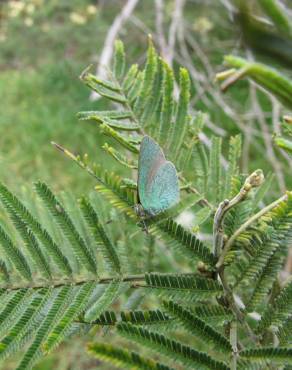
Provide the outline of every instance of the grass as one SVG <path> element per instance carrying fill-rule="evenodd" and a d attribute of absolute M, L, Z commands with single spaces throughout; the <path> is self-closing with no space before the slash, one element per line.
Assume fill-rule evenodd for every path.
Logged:
<path fill-rule="evenodd" d="M 97 131 L 93 124 L 79 123 L 76 117 L 77 111 L 83 109 L 100 109 L 102 101 L 93 103 L 88 100 L 89 91 L 76 77 L 80 74 L 81 66 L 71 62 L 65 62 L 55 66 L 51 65 L 43 66 L 37 70 L 21 71 L 8 71 L 2 72 L 0 82 L 0 93 L 2 97 L 0 104 L 0 167 L 2 181 L 13 187 L 29 183 L 41 177 L 45 181 L 54 181 L 54 187 L 60 188 L 69 187 L 77 188 L 82 186 L 83 191 L 89 181 L 81 181 L 80 176 L 86 176 L 57 152 L 49 142 L 53 140 L 78 152 L 86 152 L 93 158 L 102 155 L 98 150 L 98 139 Z"/>

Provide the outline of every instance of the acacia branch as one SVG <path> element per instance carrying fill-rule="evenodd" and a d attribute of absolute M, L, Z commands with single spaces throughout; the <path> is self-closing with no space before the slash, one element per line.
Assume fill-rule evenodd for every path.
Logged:
<path fill-rule="evenodd" d="M 224 250 L 220 256 L 223 247 L 224 233 L 223 225 L 224 219 L 228 211 L 239 203 L 246 198 L 247 194 L 252 188 L 257 187 L 262 183 L 264 178 L 262 170 L 256 170 L 249 176 L 248 176 L 238 194 L 230 200 L 227 199 L 220 203 L 218 208 L 215 214 L 213 226 L 213 247 L 214 253 L 216 257 L 221 257 L 227 247 L 225 246 Z"/>
<path fill-rule="evenodd" d="M 27 289 L 31 289 L 36 290 L 46 288 L 57 288 L 70 285 L 76 286 L 85 284 L 91 282 L 96 282 L 96 284 L 108 284 L 115 281 L 128 282 L 132 282 L 134 288 L 139 286 L 134 282 L 145 281 L 145 274 L 139 274 L 137 275 L 130 275 L 122 277 L 119 276 L 98 278 L 99 277 L 93 278 L 76 279 L 60 280 L 48 280 L 47 283 L 39 283 L 29 282 L 25 284 L 15 286 L 8 284 L 1 286 L 0 285 L 0 289 L 6 289 L 10 291 L 12 290 Z"/>
<path fill-rule="evenodd" d="M 261 217 L 268 212 L 277 206 L 278 204 L 287 199 L 287 194 L 286 194 L 281 197 L 261 210 L 250 218 L 243 224 L 239 227 L 229 239 L 225 245 L 221 255 L 216 266 L 217 270 L 218 268 L 219 270 L 224 263 L 224 260 L 228 252 L 229 252 L 238 236 L 247 229 L 250 225 Z"/>

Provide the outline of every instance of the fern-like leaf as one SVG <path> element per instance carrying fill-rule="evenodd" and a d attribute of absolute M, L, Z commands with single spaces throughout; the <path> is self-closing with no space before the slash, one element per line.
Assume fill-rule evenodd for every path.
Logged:
<path fill-rule="evenodd" d="M 169 367 L 163 364 L 142 357 L 138 354 L 134 352 L 130 352 L 127 350 L 118 348 L 111 345 L 99 343 L 91 343 L 87 346 L 89 354 L 100 360 L 106 362 L 114 366 L 121 367 L 119 368 L 123 369 L 152 370 L 174 370 Z"/>
<path fill-rule="evenodd" d="M 37 192 L 54 219 L 69 241 L 73 249 L 75 255 L 83 267 L 96 274 L 97 270 L 96 260 L 94 255 L 91 249 L 87 246 L 85 242 L 76 229 L 72 221 L 67 213 L 61 204 L 56 198 L 46 184 L 38 182 L 35 186 Z"/>
<path fill-rule="evenodd" d="M 218 282 L 213 280 L 192 275 L 182 274 L 165 274 L 151 273 L 145 275 L 146 284 L 145 288 L 151 290 L 151 291 L 169 299 L 176 298 L 181 299 L 187 301 L 195 301 L 214 296 L 219 295 L 222 289 Z"/>
<path fill-rule="evenodd" d="M 243 283 L 262 279 L 263 274 L 265 274 L 265 270 L 271 265 L 275 255 L 276 256 L 284 252 L 277 253 L 278 250 L 282 248 L 283 250 L 288 243 L 292 236 L 290 225 L 292 218 L 292 195 L 287 192 L 287 200 L 282 201 L 276 208 L 262 217 L 259 222 L 259 231 L 262 229 L 263 236 L 259 235 L 260 239 L 258 239 L 260 243 L 255 252 L 250 259 L 250 262 L 245 270 L 244 269 L 239 280 Z M 245 239 L 250 235 L 251 243 L 255 235 L 255 231 L 253 228 L 250 233 L 245 233 Z M 260 225 L 261 221 L 265 226 Z M 268 235 L 269 228 L 271 230 Z"/>
<path fill-rule="evenodd" d="M 182 325 L 186 330 L 192 334 L 196 335 L 198 338 L 207 343 L 211 343 L 216 346 L 216 350 L 221 351 L 227 353 L 231 353 L 232 351 L 231 345 L 227 339 L 198 317 L 188 310 L 184 308 L 178 304 L 172 301 L 167 301 L 169 302 L 164 302 L 164 307 L 170 315 L 177 317 Z"/>
<path fill-rule="evenodd" d="M 10 326 L 13 321 L 21 312 L 23 308 L 27 305 L 27 301 L 30 300 L 32 292 L 27 291 L 27 289 L 20 289 L 15 292 L 11 292 L 8 297 L 8 299 L 5 303 L 3 310 L 0 313 L 0 337 L 7 333 Z"/>
<path fill-rule="evenodd" d="M 74 296 L 72 301 L 65 311 L 63 315 L 52 329 L 49 334 L 47 339 L 43 345 L 43 348 L 46 354 L 54 348 L 63 340 L 71 326 L 74 320 L 85 307 L 94 287 L 94 283 L 88 282 L 79 287 L 77 292 Z"/>
<path fill-rule="evenodd" d="M 43 289 L 34 295 L 30 304 L 26 307 L 24 311 L 17 320 L 14 325 L 9 331 L 5 337 L 1 340 L 0 345 L 0 359 L 6 358 L 11 352 L 15 352 L 15 349 L 18 347 L 30 326 L 34 324 L 34 321 L 42 308 L 46 302 L 51 293 L 49 289 Z"/>
<path fill-rule="evenodd" d="M 105 311 L 119 295 L 119 291 L 121 286 L 120 282 L 117 280 L 118 281 L 114 281 L 107 285 L 100 295 L 98 297 L 94 296 L 94 302 L 88 307 L 87 308 L 84 316 L 85 320 L 91 322 L 99 318 L 103 311 Z"/>
<path fill-rule="evenodd" d="M 281 291 L 280 293 L 273 303 L 267 307 L 265 311 L 259 324 L 259 331 L 272 325 L 278 326 L 282 326 L 284 321 L 292 314 L 292 281 L 290 281 Z"/>
<path fill-rule="evenodd" d="M 207 199 L 210 199 L 213 203 L 218 204 L 222 199 L 220 191 L 222 187 L 221 180 L 221 165 L 220 161 L 222 141 L 221 138 L 213 137 L 212 139 L 212 143 L 209 161 L 209 170 L 207 184 Z"/>
<path fill-rule="evenodd" d="M 72 274 L 72 269 L 67 258 L 62 252 L 59 246 L 54 242 L 52 238 L 49 234 L 32 215 L 16 196 L 13 195 L 4 185 L 0 183 L 0 198 L 3 203 L 8 209 L 12 209 L 18 216 L 30 229 L 37 237 L 42 245 L 45 249 L 49 256 L 51 256 L 54 261 L 59 268 L 62 273 L 69 276 Z"/>
<path fill-rule="evenodd" d="M 14 245 L 12 241 L 2 228 L 0 225 L 0 243 L 1 249 L 6 257 L 14 266 L 21 276 L 25 279 L 29 281 L 32 279 L 32 275 L 31 270 L 28 263 L 26 259 L 20 250 Z"/>
<path fill-rule="evenodd" d="M 115 49 L 113 67 L 113 72 L 115 79 L 119 81 L 123 78 L 125 71 L 125 54 L 124 47 L 123 43 L 119 40 L 118 39 L 115 43 Z"/>
<path fill-rule="evenodd" d="M 42 347 L 43 343 L 55 322 L 57 322 L 72 297 L 73 287 L 65 286 L 60 289 L 50 302 L 48 311 L 44 319 L 39 327 L 36 332 L 33 342 L 25 353 L 19 365 L 18 366 L 17 370 L 21 370 L 30 369 L 36 362 L 44 353 Z"/>
<path fill-rule="evenodd" d="M 277 335 L 279 339 L 281 347 L 282 346 L 290 346 L 291 348 L 292 342 L 292 318 L 291 316 L 286 320 L 284 321 L 282 326 L 279 329 Z"/>
<path fill-rule="evenodd" d="M 172 328 L 176 320 L 163 312 L 159 310 L 141 311 L 121 311 L 121 320 L 124 322 L 131 323 L 135 325 L 149 326 L 157 328 L 157 327 L 162 328 Z"/>
<path fill-rule="evenodd" d="M 18 231 L 23 241 L 27 251 L 32 260 L 34 261 L 36 268 L 45 278 L 50 280 L 52 277 L 51 267 L 50 266 L 47 257 L 43 252 L 38 243 L 33 233 L 28 229 L 26 225 L 21 219 L 12 209 L 9 213 L 15 227 Z"/>
<path fill-rule="evenodd" d="M 180 225 L 171 219 L 160 222 L 149 227 L 150 232 L 151 232 L 155 235 L 161 236 L 169 245 L 174 247 L 180 252 L 185 255 L 189 258 L 195 258 L 202 261 L 211 266 L 215 264 L 215 258 L 206 245 L 201 241 L 191 232 L 186 230 Z"/>
<path fill-rule="evenodd" d="M 292 362 L 292 348 L 283 348 L 277 347 L 279 348 L 269 347 L 265 347 L 261 348 L 253 349 L 248 349 L 240 352 L 240 356 L 246 358 L 265 363 L 267 361 L 265 360 L 279 361 L 286 364 L 291 364 Z"/>
<path fill-rule="evenodd" d="M 172 340 L 162 335 L 145 329 L 140 327 L 136 327 L 132 324 L 120 323 L 117 328 L 119 333 L 127 338 L 143 345 L 160 354 L 167 356 L 168 358 L 181 363 L 187 368 L 194 368 L 211 369 L 213 370 L 218 369 L 226 370 L 229 368 L 223 363 L 215 360 L 205 353 L 199 352 L 192 348 L 182 344 L 182 343 Z"/>

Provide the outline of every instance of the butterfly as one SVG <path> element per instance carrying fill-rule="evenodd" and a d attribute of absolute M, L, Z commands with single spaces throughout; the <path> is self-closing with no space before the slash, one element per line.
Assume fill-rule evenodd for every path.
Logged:
<path fill-rule="evenodd" d="M 179 200 L 179 183 L 176 169 L 173 163 L 166 160 L 164 153 L 160 147 L 153 139 L 148 136 L 144 136 L 141 143 L 138 165 L 138 192 L 140 215 L 145 216 L 155 216 L 176 204 Z"/>

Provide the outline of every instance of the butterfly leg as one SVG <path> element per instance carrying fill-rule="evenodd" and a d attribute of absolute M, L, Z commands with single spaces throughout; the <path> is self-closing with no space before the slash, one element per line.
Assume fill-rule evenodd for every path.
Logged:
<path fill-rule="evenodd" d="M 142 218 L 141 221 L 143 225 L 143 230 L 148 236 L 149 234 L 149 232 L 148 227 L 145 221 L 146 220 Z"/>

